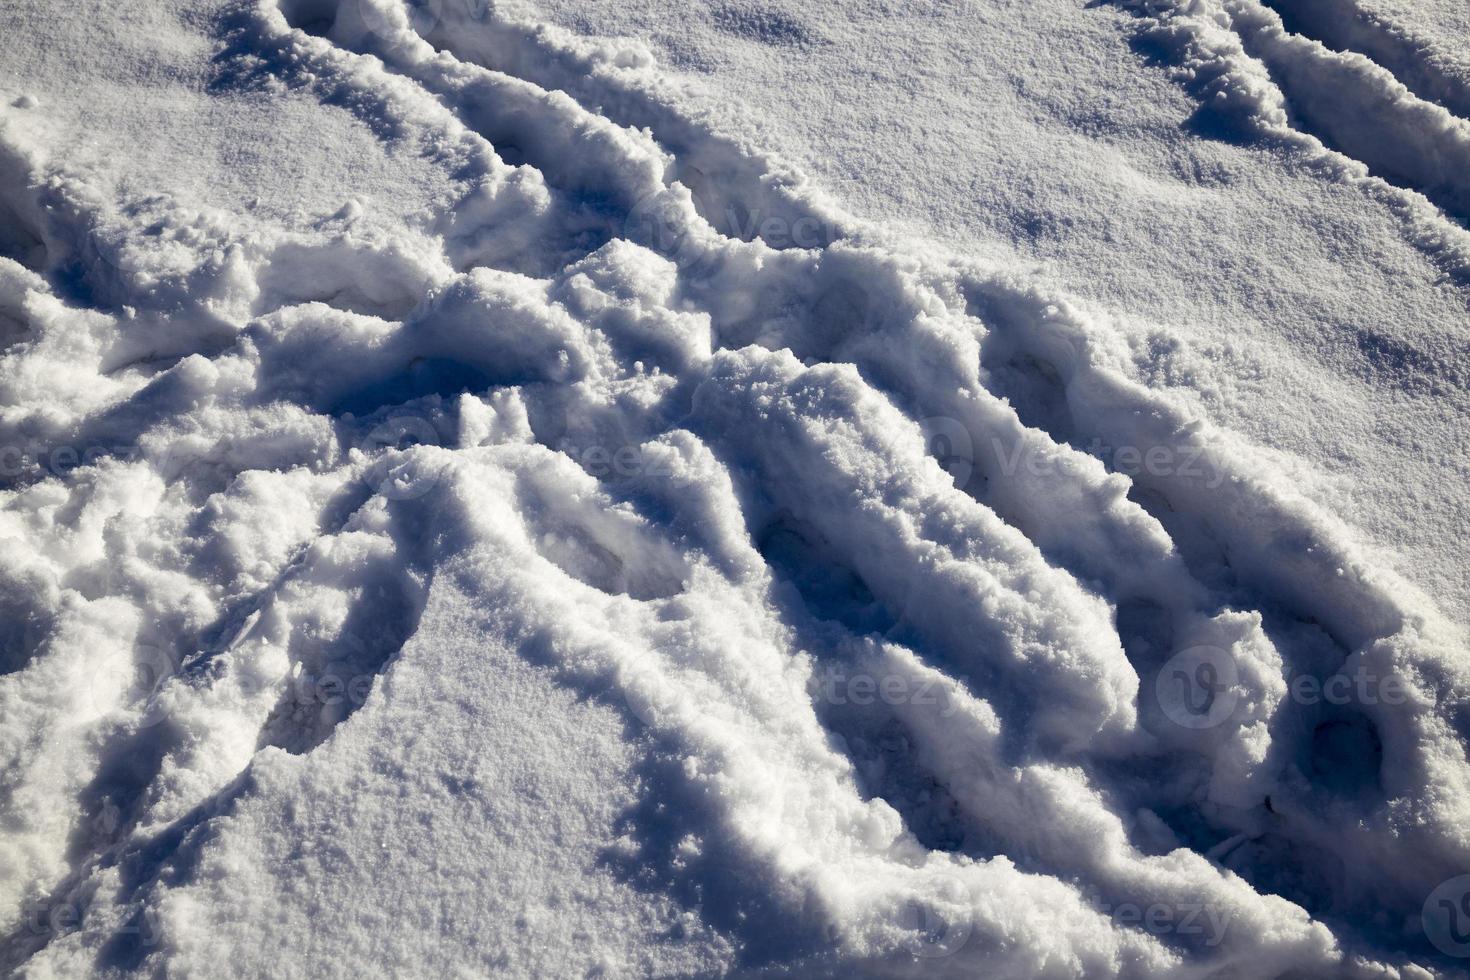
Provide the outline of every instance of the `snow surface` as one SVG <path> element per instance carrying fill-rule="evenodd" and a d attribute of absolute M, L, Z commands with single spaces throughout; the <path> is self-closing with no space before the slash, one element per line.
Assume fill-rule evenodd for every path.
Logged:
<path fill-rule="evenodd" d="M 1365 0 L 726 1 L 158 0 L 106 6 L 10 0 L 0 18 L 0 969 L 24 976 L 546 976 L 1419 977 L 1464 975 L 1470 963 L 1470 685 L 1466 507 L 1470 248 L 1470 23 L 1461 4 Z"/>

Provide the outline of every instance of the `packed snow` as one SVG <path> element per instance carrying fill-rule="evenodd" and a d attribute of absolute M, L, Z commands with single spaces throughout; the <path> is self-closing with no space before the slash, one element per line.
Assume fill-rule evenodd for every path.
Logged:
<path fill-rule="evenodd" d="M 764 0 L 693 5 L 671 0 L 149 0 L 104 6 L 11 0 L 0 10 L 0 952 L 0 971 L 23 977 L 164 976 L 1470 977 L 1470 496 L 1470 14 L 1452 0 Z"/>

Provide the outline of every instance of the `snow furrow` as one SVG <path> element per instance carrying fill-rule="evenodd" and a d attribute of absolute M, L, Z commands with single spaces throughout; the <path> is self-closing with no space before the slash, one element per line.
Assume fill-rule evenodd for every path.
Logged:
<path fill-rule="evenodd" d="M 1336 54 L 1315 41 L 1286 32 L 1279 17 L 1255 0 L 1212 0 L 1186 4 L 1168 0 L 1129 0 L 1123 5 L 1141 17 L 1140 34 L 1165 52 L 1178 77 L 1201 101 L 1201 110 L 1243 136 L 1268 138 L 1306 152 L 1306 160 L 1330 176 L 1359 186 L 1399 215 L 1408 238 L 1457 281 L 1470 281 L 1470 235 L 1465 230 L 1465 158 L 1470 149 L 1470 125 L 1436 105 L 1419 100 L 1386 71 L 1361 56 Z"/>
<path fill-rule="evenodd" d="M 1281 15 L 1286 30 L 1319 42 L 1335 51 L 1360 53 L 1389 71 L 1420 99 L 1437 103 L 1461 118 L 1470 118 L 1470 65 L 1405 27 L 1353 0 L 1263 0 L 1263 5 Z"/>
<path fill-rule="evenodd" d="M 1364 57 L 1334 53 L 1313 40 L 1285 32 L 1276 16 L 1252 0 L 1225 5 L 1235 30 L 1240 34 L 1246 52 L 1264 63 L 1285 95 L 1286 107 L 1293 120 L 1329 146 L 1365 164 L 1371 173 L 1395 184 L 1419 191 L 1462 223 L 1470 219 L 1470 123 L 1414 96 L 1392 75 Z"/>

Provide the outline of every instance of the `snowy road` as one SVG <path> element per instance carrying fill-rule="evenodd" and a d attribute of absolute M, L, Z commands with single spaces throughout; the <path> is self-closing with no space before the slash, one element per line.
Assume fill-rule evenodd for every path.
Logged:
<path fill-rule="evenodd" d="M 0 224 L 0 969 L 30 976 L 666 975 L 1431 977 L 1470 965 L 1470 789 L 1464 485 L 1470 234 L 1470 60 L 1455 12 L 1361 0 L 865 5 L 492 4 L 471 0 L 163 0 L 94 10 L 22 0 L 1 13 Z"/>

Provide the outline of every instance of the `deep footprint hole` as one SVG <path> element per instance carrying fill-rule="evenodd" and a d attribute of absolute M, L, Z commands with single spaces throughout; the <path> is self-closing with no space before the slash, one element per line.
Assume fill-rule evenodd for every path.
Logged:
<path fill-rule="evenodd" d="M 793 587 L 810 613 L 818 619 L 837 622 L 858 635 L 870 633 L 886 634 L 897 625 L 897 620 L 875 595 L 867 583 L 857 572 L 835 558 L 817 530 L 783 511 L 757 534 L 757 548 L 778 579 Z"/>
<path fill-rule="evenodd" d="M 1375 725 L 1365 715 L 1355 714 L 1348 717 L 1321 722 L 1312 733 L 1310 752 L 1310 774 L 1313 781 L 1334 796 L 1350 799 L 1374 798 L 1381 795 L 1381 770 L 1383 762 L 1383 744 Z"/>

